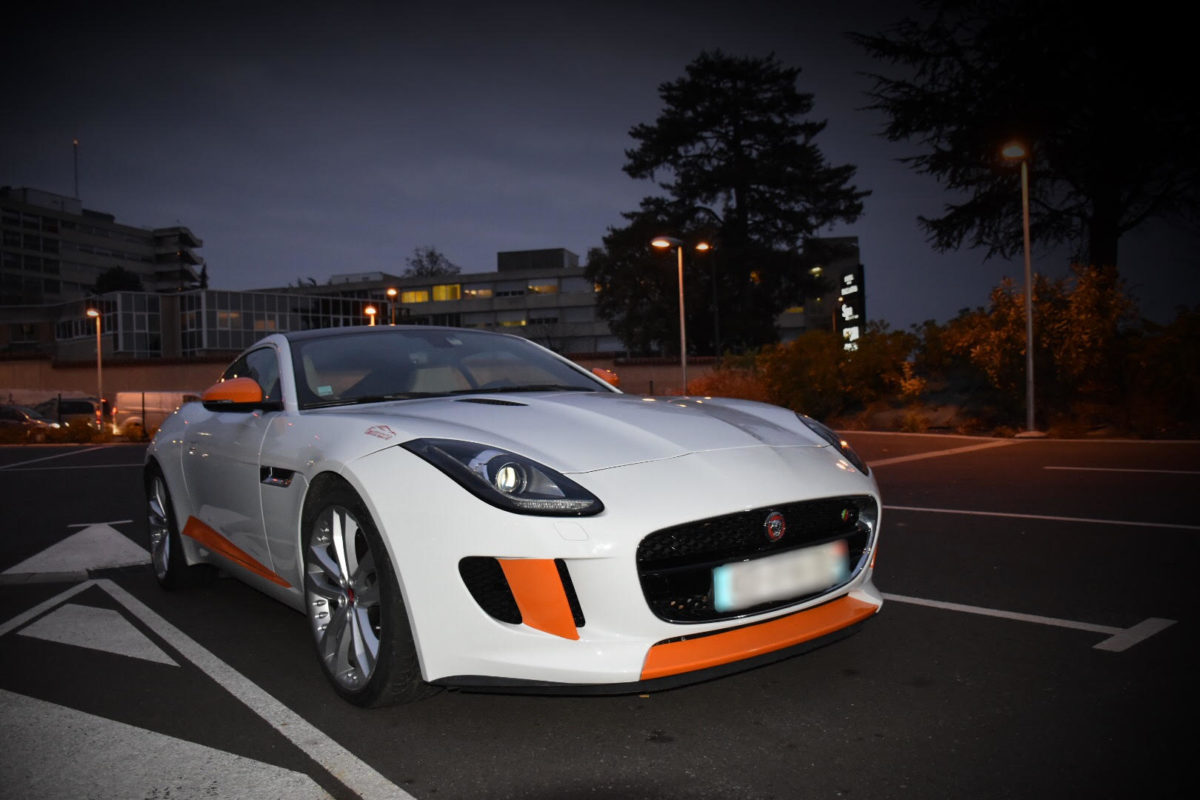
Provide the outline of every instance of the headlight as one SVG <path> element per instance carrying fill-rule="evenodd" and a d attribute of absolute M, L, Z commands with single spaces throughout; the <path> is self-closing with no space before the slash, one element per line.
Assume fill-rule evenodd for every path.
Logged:
<path fill-rule="evenodd" d="M 857 454 L 846 441 L 842 439 L 829 427 L 806 415 L 797 412 L 797 417 L 811 430 L 834 447 L 855 467 L 865 475 L 869 475 L 870 471 L 868 466 Z"/>
<path fill-rule="evenodd" d="M 470 442 L 436 439 L 417 439 L 400 445 L 439 469 L 477 497 L 495 506 L 515 513 L 556 516 L 590 516 L 604 510 L 601 501 L 578 484 L 558 472 L 531 460 L 505 450 Z"/>

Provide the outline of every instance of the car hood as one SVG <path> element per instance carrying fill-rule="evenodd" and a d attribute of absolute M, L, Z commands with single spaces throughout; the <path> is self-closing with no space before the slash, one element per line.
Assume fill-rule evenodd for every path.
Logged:
<path fill-rule="evenodd" d="M 827 445 L 787 409 L 754 402 L 714 398 L 650 398 L 620 393 L 521 393 L 435 398 L 328 410 L 318 413 L 351 414 L 406 440 L 417 438 L 443 438 L 490 444 L 530 457 L 562 472 L 576 473 L 678 457 L 690 453 L 749 447 L 817 447 Z"/>

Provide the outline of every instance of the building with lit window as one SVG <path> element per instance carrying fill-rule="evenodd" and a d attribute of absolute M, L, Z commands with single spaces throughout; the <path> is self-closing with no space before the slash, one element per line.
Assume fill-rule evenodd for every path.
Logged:
<path fill-rule="evenodd" d="M 95 321 L 86 314 L 89 307 L 100 311 L 103 358 L 119 360 L 217 358 L 233 355 L 273 332 L 372 324 L 367 307 L 375 307 L 374 324 L 432 324 L 511 332 L 570 356 L 623 356 L 625 347 L 596 313 L 596 289 L 575 254 L 562 248 L 498 253 L 496 272 L 451 274 L 432 277 L 403 277 L 379 271 L 334 275 L 325 282 L 243 291 L 178 288 L 175 282 L 192 276 L 199 259 L 192 255 L 179 262 L 151 258 L 153 246 L 165 251 L 200 244 L 184 227 L 147 232 L 156 244 L 141 243 L 146 260 L 126 258 L 122 265 L 140 264 L 144 283 L 156 291 L 119 291 L 88 298 L 84 274 L 92 281 L 107 262 L 93 265 L 89 274 L 77 263 L 65 271 L 59 258 L 59 273 L 77 276 L 68 289 L 59 277 L 58 302 L 0 305 L 0 357 L 40 356 L 67 363 L 95 358 Z M 820 268 L 832 290 L 787 310 L 777 319 L 784 342 L 808 330 L 833 328 L 851 344 L 860 332 L 865 313 L 857 238 L 840 240 L 843 255 Z M 57 215 L 23 201 L 4 205 L 4 232 L 16 262 L 14 288 L 22 286 L 37 238 L 41 253 L 56 223 L 58 255 L 69 253 L 82 264 L 82 254 L 95 256 L 98 234 L 81 228 L 81 219 L 65 220 L 75 205 Z M 121 226 L 108 227 L 110 241 Z"/>
<path fill-rule="evenodd" d="M 518 334 L 563 353 L 613 353 L 625 349 L 595 312 L 595 285 L 585 277 L 577 255 L 563 248 L 497 253 L 497 272 L 452 274 L 435 277 L 403 277 L 381 272 L 334 275 L 324 284 L 266 289 L 263 293 L 351 298 L 378 308 L 377 323 L 431 324 L 494 330 Z"/>

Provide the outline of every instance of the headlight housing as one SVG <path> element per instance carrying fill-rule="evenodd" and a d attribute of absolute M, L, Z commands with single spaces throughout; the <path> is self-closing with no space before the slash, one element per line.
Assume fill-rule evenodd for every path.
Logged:
<path fill-rule="evenodd" d="M 870 475 L 870 470 L 866 463 L 857 454 L 845 440 L 840 438 L 831 428 L 804 414 L 797 412 L 797 417 L 811 430 L 835 448 L 856 468 L 865 475 Z"/>
<path fill-rule="evenodd" d="M 590 516 L 600 513 L 604 507 L 600 500 L 578 484 L 556 471 L 529 459 L 503 449 L 477 443 L 442 439 L 417 439 L 399 445 L 436 467 L 472 494 L 490 504 L 515 513 L 550 516 Z"/>

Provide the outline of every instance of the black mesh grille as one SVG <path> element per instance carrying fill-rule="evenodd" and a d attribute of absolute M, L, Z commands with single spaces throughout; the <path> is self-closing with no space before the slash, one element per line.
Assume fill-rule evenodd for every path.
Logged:
<path fill-rule="evenodd" d="M 567 598 L 572 614 L 574 623 L 577 628 L 583 627 L 585 623 L 583 612 L 565 561 L 561 559 L 556 559 L 555 564 Z"/>
<path fill-rule="evenodd" d="M 512 624 L 521 624 L 523 618 L 499 561 L 495 557 L 464 557 L 459 564 L 459 572 L 472 597 L 483 610 L 495 619 Z M 562 559 L 555 559 L 555 565 L 576 627 L 583 627 L 585 623 L 583 612 L 566 564 Z"/>
<path fill-rule="evenodd" d="M 877 513 L 874 500 L 868 496 L 853 496 L 792 503 L 740 512 L 663 529 L 646 536 L 637 549 L 637 564 L 643 592 L 652 611 L 662 619 L 675 622 L 697 622 L 738 617 L 795 603 L 829 591 L 781 599 L 750 608 L 719 613 L 713 606 L 712 570 L 719 565 L 843 539 L 847 542 L 849 554 L 849 581 L 862 569 Z M 765 522 L 770 512 L 780 512 L 786 521 L 786 533 L 777 541 L 771 541 L 765 531 Z"/>
<path fill-rule="evenodd" d="M 522 622 L 522 616 L 498 560 L 490 557 L 465 557 L 459 563 L 460 575 L 472 596 L 482 609 L 491 616 L 503 622 L 518 624 Z"/>

